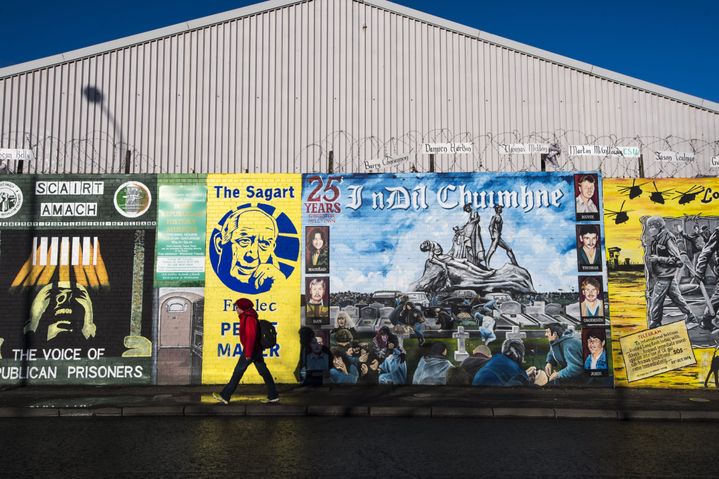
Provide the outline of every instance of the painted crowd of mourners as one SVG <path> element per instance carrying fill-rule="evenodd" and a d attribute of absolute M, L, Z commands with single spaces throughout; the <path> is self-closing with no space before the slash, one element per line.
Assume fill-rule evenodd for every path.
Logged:
<path fill-rule="evenodd" d="M 586 384 L 585 370 L 607 370 L 606 339 L 604 328 L 589 328 L 585 340 L 590 354 L 584 359 L 581 335 L 572 328 L 560 323 L 549 324 L 544 331 L 548 351 L 544 368 L 525 364 L 527 347 L 521 337 L 514 337 L 510 332 L 494 354 L 488 346 L 496 340 L 493 315 L 485 314 L 495 306 L 486 303 L 479 306 L 475 317 L 481 320 L 478 343 L 462 361 L 453 361 L 444 342 L 425 340 L 423 333 L 424 318 L 420 309 L 414 306 L 406 296 L 401 296 L 392 314 L 393 327 L 382 326 L 370 340 L 356 340 L 358 334 L 350 316 L 345 311 L 338 314 L 335 327 L 329 332 L 329 345 L 326 336 L 306 326 L 300 330 L 301 357 L 296 370 L 297 379 L 305 385 L 336 384 L 383 384 L 513 386 L 532 386 Z M 403 346 L 403 338 L 394 331 L 402 331 L 408 324 L 421 345 L 422 353 L 413 372 L 409 370 L 406 351 Z M 437 321 L 448 321 L 443 325 L 452 330 L 457 319 L 442 310 L 443 316 Z M 455 332 L 454 337 L 463 336 Z"/>

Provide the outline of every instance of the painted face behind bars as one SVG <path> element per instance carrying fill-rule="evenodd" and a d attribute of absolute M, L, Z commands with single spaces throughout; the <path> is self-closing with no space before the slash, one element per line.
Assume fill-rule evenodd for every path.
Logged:
<path fill-rule="evenodd" d="M 26 327 L 26 331 L 37 331 L 42 320 L 47 329 L 46 337 L 48 341 L 64 333 L 82 333 L 86 339 L 95 335 L 96 326 L 94 324 L 92 303 L 88 291 L 84 286 L 67 282 L 61 282 L 56 285 L 47 285 L 36 296 L 31 307 L 31 317 L 29 323 Z"/>

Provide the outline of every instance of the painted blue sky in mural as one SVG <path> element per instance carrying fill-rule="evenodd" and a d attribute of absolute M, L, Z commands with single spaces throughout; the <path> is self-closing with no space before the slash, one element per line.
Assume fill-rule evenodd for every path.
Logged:
<path fill-rule="evenodd" d="M 499 192 L 507 192 L 517 200 L 502 213 L 504 221 L 503 237 L 513 250 L 519 264 L 530 272 L 536 291 L 576 291 L 577 263 L 573 179 L 571 175 L 549 174 L 475 174 L 448 175 L 395 174 L 347 175 L 341 185 L 342 214 L 335 215 L 335 223 L 331 224 L 331 283 L 333 292 L 348 291 L 370 292 L 383 289 L 408 291 L 411 283 L 421 277 L 428 254 L 419 250 L 420 243 L 425 240 L 435 241 L 441 245 L 446 254 L 452 246 L 453 227 L 464 225 L 470 216 L 463 209 L 465 198 L 471 198 L 481 217 L 480 225 L 485 249 L 489 248 L 491 241 L 488 228 Z M 509 261 L 505 251 L 498 249 L 491 261 L 492 268 L 498 268 Z M 306 216 L 304 224 L 323 224 Z M 362 202 L 360 207 L 355 193 L 361 188 Z M 391 191 L 402 186 L 408 194 L 404 199 L 401 191 Z M 305 185 L 305 200 L 312 189 Z M 409 206 L 402 199 L 409 200 Z"/>

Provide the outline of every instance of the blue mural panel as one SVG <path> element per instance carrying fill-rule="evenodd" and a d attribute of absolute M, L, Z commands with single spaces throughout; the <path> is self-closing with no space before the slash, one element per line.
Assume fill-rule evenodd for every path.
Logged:
<path fill-rule="evenodd" d="M 330 383 L 523 385 L 610 385 L 610 367 L 598 361 L 586 361 L 589 337 L 583 339 L 582 328 L 593 327 L 593 349 L 598 335 L 607 339 L 608 313 L 601 218 L 601 176 L 591 172 L 538 172 L 524 173 L 391 174 L 305 175 L 303 189 L 304 300 L 303 323 L 331 346 Z"/>

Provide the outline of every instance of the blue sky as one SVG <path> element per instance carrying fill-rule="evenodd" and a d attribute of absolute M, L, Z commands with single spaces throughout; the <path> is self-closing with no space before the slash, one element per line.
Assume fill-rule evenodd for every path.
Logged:
<path fill-rule="evenodd" d="M 608 0 L 588 2 L 573 0 L 537 1 L 517 0 L 513 2 L 500 1 L 434 0 L 397 0 L 400 4 L 540 48 L 703 98 L 719 102 L 719 64 L 716 60 L 716 50 L 719 45 L 719 0 L 644 0 L 628 1 Z M 3 0 L 0 4 L 3 38 L 0 44 L 0 67 L 35 59 L 256 3 L 252 1 L 207 0 L 202 2 L 186 0 L 126 0 L 114 3 L 92 2 L 85 0 Z"/>
<path fill-rule="evenodd" d="M 457 189 L 447 199 L 458 204 L 452 208 L 441 208 L 436 195 L 446 185 L 465 186 L 473 192 L 490 191 L 519 191 L 523 184 L 529 191 L 561 189 L 563 195 L 557 207 L 535 208 L 529 212 L 519 208 L 506 208 L 503 214 L 504 222 L 503 237 L 514 251 L 518 263 L 529 271 L 536 291 L 576 290 L 577 270 L 573 186 L 571 175 L 522 173 L 501 175 L 491 174 L 420 175 L 404 174 L 395 179 L 393 174 L 347 175 L 342 183 L 342 211 L 330 225 L 331 290 L 336 292 L 349 290 L 367 292 L 385 289 L 409 290 L 410 284 L 421 277 L 428 254 L 419 250 L 420 243 L 425 240 L 436 241 L 447 254 L 452 246 L 453 226 L 464 226 L 469 216 L 462 209 Z M 373 209 L 372 194 L 382 192 L 387 202 L 389 191 L 385 188 L 402 186 L 410 192 L 418 185 L 426 186 L 427 209 Z M 488 227 L 495 210 L 488 205 L 480 211 L 480 226 L 485 248 L 491 244 Z M 352 185 L 363 187 L 363 205 L 356 209 L 348 208 Z M 498 249 L 491 261 L 492 267 L 498 268 L 510 261 L 503 249 Z M 302 190 L 306 199 L 312 188 L 306 187 Z M 305 215 L 303 225 L 312 224 Z"/>

